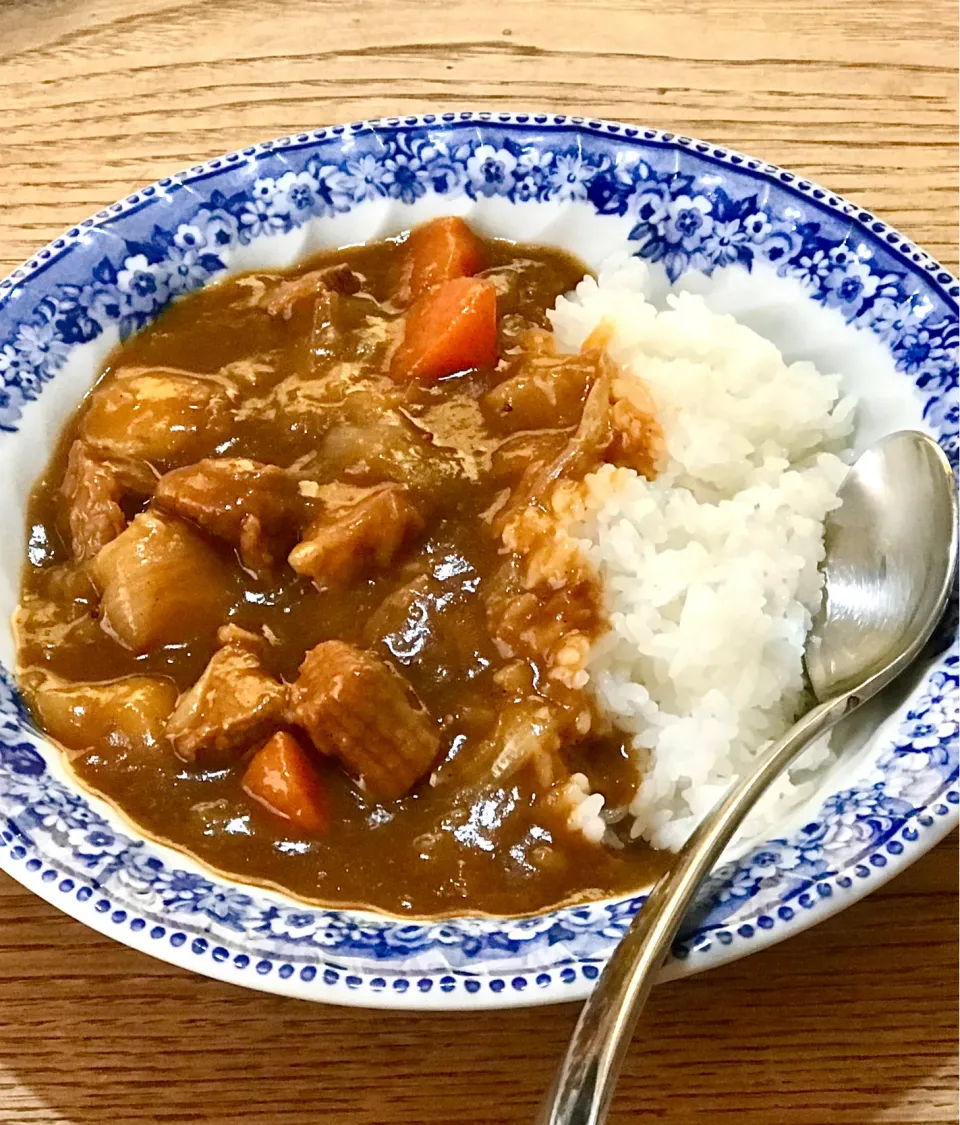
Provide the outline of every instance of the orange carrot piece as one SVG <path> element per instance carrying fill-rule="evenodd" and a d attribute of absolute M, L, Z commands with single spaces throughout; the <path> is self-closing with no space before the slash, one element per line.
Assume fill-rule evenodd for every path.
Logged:
<path fill-rule="evenodd" d="M 394 354 L 391 364 L 391 376 L 398 381 L 415 381 L 431 384 L 448 375 L 474 368 L 493 368 L 497 361 L 497 325 L 496 290 L 491 282 L 473 278 L 458 278 L 439 285 L 423 294 L 407 313 L 404 338 Z"/>
<path fill-rule="evenodd" d="M 329 813 L 319 777 L 307 753 L 293 735 L 278 731 L 252 758 L 243 777 L 243 787 L 246 793 L 275 814 L 290 821 L 298 827 L 312 833 L 324 832 L 329 823 Z"/>
<path fill-rule="evenodd" d="M 406 242 L 400 297 L 405 302 L 416 300 L 431 287 L 456 278 L 471 276 L 484 268 L 486 263 L 483 245 L 464 220 L 458 217 L 447 217 L 434 220 L 414 229 Z"/>

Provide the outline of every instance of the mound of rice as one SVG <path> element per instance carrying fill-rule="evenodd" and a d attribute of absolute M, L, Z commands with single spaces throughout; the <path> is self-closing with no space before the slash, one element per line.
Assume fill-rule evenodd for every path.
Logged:
<path fill-rule="evenodd" d="M 805 705 L 802 659 L 804 641 L 821 598 L 824 516 L 839 504 L 837 493 L 847 468 L 837 455 L 844 453 L 852 431 L 854 402 L 842 396 L 838 376 L 821 374 L 807 361 L 787 365 L 775 346 L 729 316 L 713 314 L 699 296 L 678 292 L 661 312 L 646 300 L 649 272 L 638 259 L 622 258 L 579 284 L 574 295 L 560 299 L 550 319 L 561 348 L 575 351 L 602 321 L 612 332 L 607 350 L 630 378 L 641 378 L 657 405 L 666 443 L 666 461 L 655 482 L 610 465 L 588 478 L 587 515 L 574 531 L 602 578 L 611 628 L 593 647 L 587 668 L 596 698 L 621 730 L 630 733 L 640 781 L 632 805 L 632 833 L 661 848 L 680 848 L 696 824 L 766 745 L 785 731 Z M 812 771 L 830 755 L 826 744 L 813 747 L 763 801 L 743 831 L 749 837 L 763 831 L 812 790 Z"/>

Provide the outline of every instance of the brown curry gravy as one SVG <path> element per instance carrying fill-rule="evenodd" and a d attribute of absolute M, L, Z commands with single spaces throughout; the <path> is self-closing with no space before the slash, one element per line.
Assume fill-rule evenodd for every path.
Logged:
<path fill-rule="evenodd" d="M 216 647 L 216 626 L 227 621 L 256 632 L 266 627 L 275 642 L 264 647 L 267 669 L 291 682 L 307 649 L 333 637 L 365 646 L 397 663 L 434 716 L 443 716 L 443 754 L 487 734 L 496 717 L 498 690 L 492 676 L 503 664 L 484 622 L 482 592 L 501 559 L 481 517 L 504 486 L 489 473 L 491 452 L 507 438 L 475 406 L 490 373 L 466 373 L 410 395 L 400 437 L 380 424 L 371 405 L 382 385 L 382 349 L 375 331 L 351 338 L 372 320 L 393 323 L 398 244 L 389 241 L 319 256 L 286 275 L 262 273 L 230 279 L 181 300 L 110 354 L 99 387 L 129 367 L 165 368 L 218 377 L 226 370 L 232 396 L 224 430 L 194 435 L 189 450 L 153 467 L 159 472 L 209 456 L 249 457 L 286 467 L 307 461 L 317 480 L 338 480 L 363 460 L 371 479 L 411 473 L 438 501 L 425 533 L 390 570 L 325 593 L 287 567 L 268 580 L 242 570 L 231 547 L 213 540 L 229 574 L 229 610 L 218 622 L 184 622 L 182 642 L 135 655 L 95 625 L 96 604 L 70 580 L 70 552 L 60 489 L 69 448 L 80 431 L 89 396 L 69 423 L 29 505 L 30 548 L 23 578 L 19 657 L 21 678 L 29 700 L 31 670 L 42 669 L 72 682 L 103 681 L 139 673 L 169 677 L 182 692 L 194 683 Z M 279 887 L 310 901 L 430 916 L 469 912 L 519 915 L 567 902 L 633 891 L 651 883 L 663 861 L 642 842 L 616 850 L 589 844 L 538 798 L 537 781 L 523 772 L 476 801 L 423 783 L 407 796 L 384 807 L 369 799 L 330 759 L 318 762 L 330 807 L 330 828 L 320 836 L 302 835 L 243 794 L 240 767 L 197 770 L 168 753 L 145 760 L 100 746 L 71 758 L 80 782 L 106 797 L 146 832 L 241 880 Z M 490 241 L 484 245 L 498 288 L 501 354 L 515 348 L 525 326 L 548 326 L 545 311 L 586 272 L 581 263 L 555 250 Z M 347 263 L 364 282 L 341 311 L 345 352 L 326 346 L 309 302 L 295 307 L 289 319 L 265 316 L 255 300 L 264 287 L 331 263 Z M 611 808 L 627 802 L 636 779 L 620 737 L 589 736 L 562 753 L 567 767 L 584 772 Z M 346 360 L 353 364 L 348 395 L 313 409 L 308 396 L 318 373 Z M 392 609 L 388 598 L 412 582 L 418 582 L 415 613 Z M 281 397 L 296 408 L 280 414 L 265 405 Z"/>

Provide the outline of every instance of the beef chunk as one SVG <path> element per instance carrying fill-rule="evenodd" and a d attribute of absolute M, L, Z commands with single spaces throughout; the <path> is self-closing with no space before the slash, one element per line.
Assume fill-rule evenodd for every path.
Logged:
<path fill-rule="evenodd" d="M 149 496 L 157 481 L 145 463 L 123 463 L 102 460 L 92 455 L 87 445 L 79 439 L 71 446 L 61 492 L 67 504 L 67 516 L 74 558 L 81 563 L 95 556 L 102 547 L 122 533 L 128 523 L 120 501 L 128 494 Z"/>
<path fill-rule="evenodd" d="M 291 552 L 288 560 L 295 571 L 311 578 L 321 588 L 349 582 L 362 572 L 387 567 L 395 560 L 403 546 L 424 527 L 424 521 L 405 487 L 393 483 L 369 488 L 335 485 L 320 489 L 318 497 L 323 509 L 308 527 L 301 541 Z"/>
<path fill-rule="evenodd" d="M 164 725 L 176 702 L 177 690 L 172 681 L 152 676 L 133 676 L 108 682 L 80 683 L 62 681 L 52 676 L 45 676 L 41 681 L 27 686 L 27 694 L 45 729 L 69 750 L 79 754 L 93 749 L 104 757 L 116 760 L 124 758 L 136 763 L 153 761 L 166 750 L 163 735 Z"/>
<path fill-rule="evenodd" d="M 209 533 L 228 542 L 237 549 L 244 565 L 255 572 L 269 571 L 284 559 L 297 537 L 301 506 L 297 478 L 280 467 L 240 458 L 207 459 L 165 474 L 157 485 L 155 500 L 158 506 L 175 515 L 191 520 Z"/>
<path fill-rule="evenodd" d="M 62 487 L 62 491 L 68 506 L 68 519 L 74 557 L 79 561 L 84 561 L 96 555 L 102 547 L 122 533 L 126 526 L 126 518 L 120 503 L 121 494 L 115 475 L 107 464 L 90 456 L 88 449 L 82 441 L 76 440 L 71 448 Z"/>
<path fill-rule="evenodd" d="M 291 718 L 306 730 L 320 752 L 338 757 L 348 772 L 375 798 L 388 801 L 405 795 L 432 766 L 440 747 L 436 725 L 406 680 L 391 665 L 342 641 L 327 641 L 308 651 L 291 692 Z"/>
<path fill-rule="evenodd" d="M 566 428 L 579 424 L 587 395 L 597 375 L 597 358 L 595 354 L 575 355 L 560 355 L 534 352 L 525 354 L 510 376 L 487 393 L 482 404 L 485 415 L 502 430 L 509 432 L 525 430 Z"/>
<path fill-rule="evenodd" d="M 498 510 L 492 524 L 494 533 L 500 535 L 515 516 L 529 505 L 545 505 L 557 482 L 564 479 L 573 480 L 580 478 L 602 458 L 612 443 L 611 400 L 612 366 L 602 354 L 598 361 L 598 374 L 588 393 L 577 428 L 557 454 L 548 462 L 532 461 L 517 484 L 512 488 L 508 502 Z"/>
<path fill-rule="evenodd" d="M 362 279 L 345 264 L 339 264 L 306 273 L 300 276 L 283 280 L 267 292 L 259 302 L 269 315 L 289 320 L 299 305 L 315 299 L 325 291 L 343 295 L 353 295 L 361 289 Z"/>
<path fill-rule="evenodd" d="M 225 435 L 229 420 L 227 392 L 215 380 L 196 377 L 177 371 L 132 369 L 129 374 L 120 373 L 94 390 L 80 433 L 100 456 L 140 459 L 171 467 L 210 452 Z"/>
<path fill-rule="evenodd" d="M 494 451 L 491 460 L 491 472 L 494 479 L 502 483 L 516 484 L 532 465 L 545 465 L 551 463 L 560 453 L 567 441 L 567 435 L 562 431 L 540 431 L 528 433 L 518 433 L 504 440 Z"/>
<path fill-rule="evenodd" d="M 91 574 L 101 594 L 100 622 L 106 632 L 134 651 L 143 652 L 157 645 L 182 641 L 207 629 L 213 633 L 231 597 L 232 580 L 212 548 L 184 523 L 148 510 L 136 516 L 123 533 L 103 547 L 91 563 Z"/>
<path fill-rule="evenodd" d="M 166 733 L 179 758 L 205 766 L 217 766 L 230 763 L 256 740 L 267 735 L 282 722 L 287 700 L 287 688 L 263 670 L 258 654 L 248 645 L 231 641 L 216 652 L 193 687 L 181 696 L 166 726 Z"/>

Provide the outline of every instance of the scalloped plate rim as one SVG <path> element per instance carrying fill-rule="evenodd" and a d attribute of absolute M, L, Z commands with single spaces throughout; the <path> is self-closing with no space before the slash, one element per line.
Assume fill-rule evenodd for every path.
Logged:
<path fill-rule="evenodd" d="M 938 261 L 887 223 L 830 190 L 774 165 L 723 146 L 673 133 L 594 118 L 526 111 L 448 111 L 441 113 L 385 117 L 279 138 L 215 157 L 141 189 L 70 228 L 0 280 L 0 312 L 24 283 L 36 278 L 63 257 L 90 229 L 103 228 L 138 209 L 156 195 L 183 188 L 224 170 L 276 152 L 304 149 L 338 137 L 452 126 L 520 129 L 532 132 L 585 131 L 642 145 L 672 149 L 789 192 L 808 206 L 862 228 L 910 273 L 923 273 L 924 282 L 940 294 L 947 305 L 956 304 L 957 282 Z M 351 1005 L 415 1009 L 497 1008 L 580 999 L 590 990 L 591 980 L 579 974 L 574 982 L 537 989 L 467 992 L 371 990 L 345 986 L 342 975 L 356 971 L 348 968 L 335 983 L 316 976 L 319 994 L 314 996 L 296 976 L 241 977 L 231 960 L 221 963 L 194 954 L 189 944 L 179 948 L 151 946 L 136 934 L 110 927 L 109 915 L 95 911 L 92 895 L 88 903 L 59 899 L 43 871 L 29 871 L 0 846 L 0 867 L 28 889 L 91 928 L 166 962 L 223 980 L 277 993 Z M 670 963 L 663 979 L 687 975 L 738 958 L 802 930 L 848 906 L 924 854 L 949 832 L 957 820 L 955 793 L 949 793 L 953 808 L 918 828 L 891 862 L 835 895 L 815 900 L 812 906 L 767 930 L 757 929 L 751 939 L 734 940 L 723 948 L 716 942 L 696 958 Z M 956 780 L 956 770 L 926 807 L 915 810 L 905 822 L 908 826 L 937 801 Z M 578 964 L 597 966 L 598 959 L 583 958 Z M 436 979 L 443 975 L 438 969 L 424 974 Z M 521 970 L 533 976 L 540 969 Z M 450 969 L 451 975 L 472 976 Z"/>

